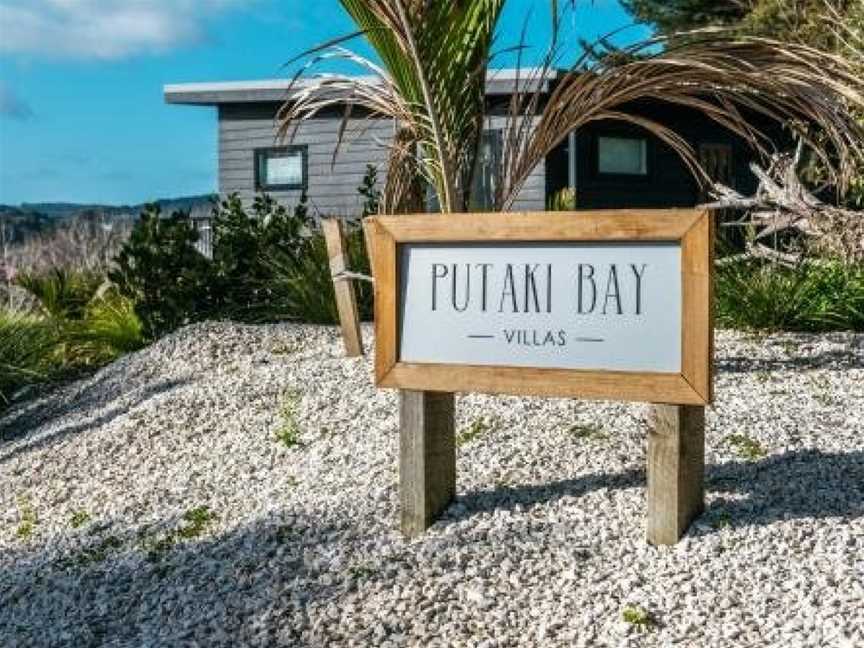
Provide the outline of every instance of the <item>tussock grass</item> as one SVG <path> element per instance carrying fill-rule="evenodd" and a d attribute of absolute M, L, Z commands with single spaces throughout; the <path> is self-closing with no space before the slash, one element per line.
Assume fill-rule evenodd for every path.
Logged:
<path fill-rule="evenodd" d="M 26 385 L 43 381 L 54 369 L 54 355 L 58 341 L 57 333 L 55 327 L 41 317 L 0 309 L 0 410 L 17 391 Z"/>
<path fill-rule="evenodd" d="M 819 332 L 845 330 L 864 331 L 864 266 L 849 265 L 832 261 L 809 262 L 793 268 L 784 267 L 759 261 L 737 261 L 718 267 L 715 286 L 718 324 L 725 327 L 750 330 Z"/>

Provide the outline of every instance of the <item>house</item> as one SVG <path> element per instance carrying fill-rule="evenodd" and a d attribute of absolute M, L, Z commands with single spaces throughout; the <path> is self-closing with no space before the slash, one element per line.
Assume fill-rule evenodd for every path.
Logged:
<path fill-rule="evenodd" d="M 279 142 L 275 118 L 291 83 L 287 80 L 193 83 L 164 86 L 165 101 L 171 104 L 215 107 L 218 111 L 219 193 L 237 193 L 246 202 L 258 192 L 267 192 L 290 206 L 306 191 L 313 211 L 322 215 L 354 216 L 360 213 L 362 200 L 357 192 L 369 163 L 379 168 L 379 179 L 384 177 L 393 125 L 389 119 L 357 114 L 351 120 L 349 143 L 333 158 L 344 111 L 329 111 L 301 124 L 291 142 Z M 683 162 L 667 145 L 643 129 L 618 121 L 597 121 L 574 133 L 535 168 L 513 207 L 517 211 L 546 210 L 551 198 L 564 188 L 574 189 L 576 209 L 690 207 L 705 199 Z M 693 109 L 649 102 L 631 107 L 642 115 L 670 126 L 691 144 L 712 176 L 746 194 L 755 190 L 757 182 L 748 168 L 754 154 L 744 141 Z M 491 106 L 481 159 L 488 165 L 499 159 L 502 130 L 506 122 L 505 106 L 517 83 L 516 70 L 502 70 L 487 79 L 487 100 Z M 492 174 L 479 174 L 476 199 L 478 209 L 490 203 Z M 556 79 L 548 76 L 536 81 L 546 93 Z M 316 81 L 301 79 L 299 87 Z"/>

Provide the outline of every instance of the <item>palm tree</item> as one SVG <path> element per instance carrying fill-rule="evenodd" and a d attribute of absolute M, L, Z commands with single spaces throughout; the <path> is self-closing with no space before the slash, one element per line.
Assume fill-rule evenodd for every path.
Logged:
<path fill-rule="evenodd" d="M 864 83 L 847 60 L 803 45 L 782 43 L 762 38 L 732 38 L 717 30 L 700 31 L 681 43 L 660 37 L 627 48 L 598 54 L 591 48 L 565 71 L 556 69 L 562 50 L 559 26 L 563 12 L 552 0 L 553 38 L 540 65 L 517 77 L 509 108 L 494 208 L 509 210 L 533 169 L 574 130 L 594 120 L 616 119 L 644 127 L 672 147 L 700 181 L 708 179 L 688 143 L 667 126 L 639 115 L 631 107 L 641 100 L 654 100 L 696 109 L 739 135 L 764 154 L 771 146 L 770 138 L 746 117 L 755 114 L 783 124 L 812 146 L 840 184 L 846 182 L 854 163 L 864 158 L 864 128 L 853 119 L 853 109 L 864 109 Z M 433 188 L 442 212 L 467 212 L 487 108 L 485 86 L 492 64 L 495 33 L 506 0 L 339 0 L 358 26 L 358 31 L 307 52 L 308 61 L 294 79 L 328 59 L 351 60 L 367 72 L 368 76 L 320 75 L 317 83 L 293 86 L 279 116 L 281 136 L 290 138 L 298 125 L 325 109 L 344 108 L 340 144 L 354 108 L 372 116 L 392 118 L 396 124 L 382 206 L 386 213 L 419 210 L 423 180 Z M 380 59 L 380 65 L 344 47 L 346 40 L 364 35 Z M 515 45 L 520 68 L 524 42 Z M 813 136 L 814 130 L 823 134 L 817 141 Z M 548 81 L 549 95 L 541 92 Z"/>

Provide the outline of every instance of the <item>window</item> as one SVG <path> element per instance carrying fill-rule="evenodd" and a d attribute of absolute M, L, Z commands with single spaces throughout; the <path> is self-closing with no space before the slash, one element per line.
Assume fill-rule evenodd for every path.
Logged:
<path fill-rule="evenodd" d="M 647 175 L 647 140 L 640 138 L 632 138 L 601 136 L 598 140 L 598 173 L 603 174 L 626 175 Z"/>
<path fill-rule="evenodd" d="M 308 184 L 308 150 L 306 146 L 289 146 L 276 148 L 260 149 L 255 149 L 255 184 L 257 190 L 272 191 L 280 191 L 305 189 Z"/>

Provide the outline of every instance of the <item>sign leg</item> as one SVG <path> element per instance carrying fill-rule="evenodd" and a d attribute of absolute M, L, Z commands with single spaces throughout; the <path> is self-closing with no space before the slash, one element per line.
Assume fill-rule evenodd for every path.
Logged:
<path fill-rule="evenodd" d="M 408 537 L 415 537 L 422 534 L 446 508 L 455 496 L 456 457 L 455 452 L 455 421 L 454 394 L 437 392 L 400 390 L 400 474 L 401 526 L 403 534 Z"/>
<path fill-rule="evenodd" d="M 362 334 L 354 284 L 351 280 L 337 279 L 338 275 L 348 269 L 344 224 L 340 219 L 323 219 L 321 223 L 327 246 L 331 271 L 334 277 L 334 287 L 338 313 L 347 357 L 355 357 L 363 355 Z"/>
<path fill-rule="evenodd" d="M 704 443 L 705 411 L 703 406 L 654 405 L 652 425 L 648 435 L 647 498 L 648 507 L 647 526 L 647 538 L 649 543 L 656 545 L 671 545 L 678 542 L 691 523 L 704 509 Z"/>

